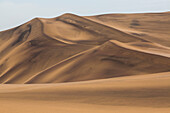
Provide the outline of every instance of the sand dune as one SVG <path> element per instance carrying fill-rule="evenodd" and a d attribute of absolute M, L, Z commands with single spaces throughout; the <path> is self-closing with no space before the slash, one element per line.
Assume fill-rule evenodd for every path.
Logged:
<path fill-rule="evenodd" d="M 68 13 L 54 18 L 36 18 L 26 23 L 15 28 L 0 32 L 0 106 L 1 104 L 0 112 L 7 113 L 21 113 L 23 112 L 28 113 L 32 112 L 41 113 L 54 113 L 58 112 L 63 113 L 77 113 L 81 112 L 86 113 L 140 113 L 146 112 L 151 113 L 169 113 L 170 107 L 170 81 L 170 31 L 170 15 L 169 11 L 164 13 L 127 14 L 110 14 L 91 16 L 80 16 Z"/>
<path fill-rule="evenodd" d="M 170 46 L 169 41 L 170 43 L 170 41 L 169 37 L 170 33 L 168 29 L 170 29 L 170 25 L 169 27 L 170 22 L 169 17 L 170 19 L 170 13 L 168 12 L 164 13 L 150 13 L 132 14 L 110 14 L 93 16 L 89 17 L 84 17 L 86 18 L 108 26 L 114 28 L 118 29 L 124 32 L 141 38 L 147 40 L 161 44 L 161 45 Z"/>
<path fill-rule="evenodd" d="M 132 46 L 112 40 L 111 40 L 98 47 L 90 50 L 84 53 L 80 54 L 77 55 L 50 68 L 36 75 L 27 82 L 25 83 L 50 83 L 63 82 L 78 81 L 85 80 L 100 79 L 116 77 L 122 76 L 133 75 L 162 72 L 166 72 L 170 70 L 170 59 L 169 57 L 165 57 L 158 54 L 154 54 L 149 51 L 143 51 Z"/>

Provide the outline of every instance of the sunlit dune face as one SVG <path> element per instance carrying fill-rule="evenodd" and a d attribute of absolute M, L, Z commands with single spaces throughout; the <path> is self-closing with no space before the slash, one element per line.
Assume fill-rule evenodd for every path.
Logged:
<path fill-rule="evenodd" d="M 149 113 L 169 113 L 170 109 L 170 51 L 170 31 L 170 17 L 169 13 L 128 14 L 111 14 L 92 16 L 80 16 L 68 13 L 55 18 L 48 19 L 42 18 L 36 18 L 18 27 L 6 31 L 0 32 L 0 103 L 0 112 L 7 113 L 21 113 L 28 113 L 32 112 L 39 113 L 55 113 L 56 111 L 60 113 L 78 113 L 82 112 L 87 113 L 114 113 L 142 113 L 147 111 Z"/>

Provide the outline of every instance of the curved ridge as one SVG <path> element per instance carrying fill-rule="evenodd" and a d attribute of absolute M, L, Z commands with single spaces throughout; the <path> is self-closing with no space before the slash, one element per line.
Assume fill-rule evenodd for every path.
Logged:
<path fill-rule="evenodd" d="M 157 53 L 154 51 L 153 53 L 152 50 L 146 50 L 138 48 L 136 47 L 138 46 L 134 46 L 130 44 L 121 43 L 121 42 L 115 40 L 111 40 L 109 41 L 121 47 L 136 51 L 137 51 L 150 54 L 161 56 L 165 57 L 170 58 L 170 54 L 168 53 L 169 54 L 163 53 L 165 54 Z M 170 51 L 170 48 L 167 48 L 160 45 L 160 46 L 156 44 L 155 46 L 157 46 L 163 49 L 163 50 L 166 49 L 168 51 Z M 150 46 L 153 46 L 151 44 L 154 44 L 152 43 L 151 43 L 150 42 Z"/>
<path fill-rule="evenodd" d="M 56 19 L 60 19 L 70 23 L 76 24 L 74 22 L 70 20 L 70 21 L 67 19 L 71 18 L 76 19 L 74 21 L 79 19 L 84 20 L 87 22 L 94 23 L 92 24 L 100 25 L 109 29 L 115 30 L 115 31 L 128 35 L 126 36 L 130 36 L 134 38 L 138 39 L 142 41 L 146 41 L 150 42 L 150 41 L 146 39 L 142 39 L 141 37 L 135 36 L 128 33 L 122 31 L 113 27 L 108 26 L 104 24 L 102 24 L 100 23 L 87 18 L 84 16 L 80 16 L 73 14 L 69 13 L 65 13 L 67 14 L 64 14 L 60 16 L 55 18 Z M 85 26 L 87 25 L 83 26 L 87 28 L 89 28 Z M 114 38 L 113 40 L 115 40 Z"/>
<path fill-rule="evenodd" d="M 65 59 L 61 61 L 46 69 L 36 74 L 24 82 L 25 84 L 30 83 L 33 79 L 42 74 L 47 73 L 47 71 L 48 71 L 63 63 L 64 63 L 72 59 L 74 59 L 80 56 L 81 56 L 87 52 L 88 52 L 94 49 L 98 48 L 98 46 L 93 48 L 92 48 L 79 53 Z"/>
<path fill-rule="evenodd" d="M 119 42 L 114 40 L 109 40 L 111 41 L 108 41 L 102 45 L 96 48 L 88 50 L 89 51 L 71 57 L 51 67 L 44 71 L 37 74 L 30 79 L 25 82 L 26 83 L 50 83 L 61 82 L 80 81 L 89 80 L 105 78 L 110 78 L 120 76 L 125 76 L 129 75 L 138 74 L 151 73 L 168 71 L 170 66 L 170 59 L 169 57 L 158 54 L 153 54 L 152 52 L 148 51 L 143 51 L 127 44 Z M 78 69 L 76 70 L 79 70 L 79 65 L 81 69 L 82 68 L 84 67 L 81 66 L 89 64 L 89 66 L 92 65 L 90 62 L 95 59 L 99 59 L 96 62 L 95 60 L 93 65 L 100 66 L 105 65 L 106 68 L 111 69 L 111 74 L 107 74 L 99 71 L 103 70 L 104 71 L 106 69 L 97 70 L 95 70 L 100 72 L 98 73 L 88 72 L 88 75 L 84 75 L 82 72 L 78 72 L 73 68 L 77 67 Z M 119 67 L 120 64 L 121 66 L 126 67 L 124 71 L 125 72 L 123 72 L 117 70 L 122 70 L 120 69 L 115 67 L 111 68 L 109 67 L 110 63 L 108 62 L 111 62 Z M 162 62 L 162 66 L 167 67 L 164 69 L 155 70 L 157 67 L 157 60 L 159 60 Z M 148 67 L 148 69 L 144 69 L 147 68 L 142 66 L 143 65 L 142 60 L 146 65 L 150 65 L 152 67 Z M 112 50 L 116 51 L 113 53 L 107 53 Z M 127 71 L 131 68 L 135 68 L 134 69 L 133 71 Z M 113 74 L 113 73 L 117 71 L 118 71 L 117 75 Z M 76 75 L 76 73 L 79 73 L 79 76 Z M 136 55 L 137 56 L 130 55 L 132 54 Z M 88 61 L 90 58 L 92 60 Z M 85 70 L 88 67 L 84 68 Z M 134 58 L 133 60 L 131 59 Z M 83 62 L 86 61 L 88 62 Z M 119 65 L 116 64 L 118 63 Z M 101 73 L 103 74 L 98 74 Z"/>
<path fill-rule="evenodd" d="M 76 44 L 70 41 L 67 41 L 61 38 L 62 37 L 58 35 L 57 37 L 50 36 L 49 34 L 45 32 L 44 27 L 45 27 L 43 22 L 44 18 L 39 18 L 39 20 L 42 25 L 42 31 L 44 35 L 57 41 L 59 41 L 64 44 Z"/>
<path fill-rule="evenodd" d="M 137 73 L 153 73 L 157 71 L 162 72 L 167 71 L 169 67 L 169 60 L 170 56 L 169 47 L 161 45 L 158 43 L 152 43 L 154 42 L 143 39 L 138 38 L 118 29 L 100 23 L 77 15 L 71 14 L 65 14 L 58 17 L 50 19 L 36 18 L 24 24 L 9 31 L 9 35 L 4 35 L 0 33 L 1 39 L 4 43 L 1 48 L 3 51 L 0 50 L 0 75 L 1 75 L 0 79 L 5 78 L 3 83 L 19 83 L 23 82 L 28 83 L 32 82 L 35 83 L 38 82 L 35 79 L 39 78 L 38 83 L 47 83 L 63 82 L 76 81 L 96 79 L 108 78 L 122 76 L 133 75 Z M 163 69 L 159 69 L 156 64 L 163 66 Z M 43 81 L 44 78 L 39 76 L 44 76 L 48 80 Z M 141 33 L 135 35 L 143 36 Z M 89 72 L 86 76 L 84 72 Z M 17 67 L 20 63 L 22 66 Z M 15 66 L 17 69 L 12 70 Z M 23 68 L 21 69 L 19 68 L 23 66 Z M 26 68 L 24 71 L 22 69 Z M 119 66 L 123 66 L 119 68 Z M 81 70 L 80 72 L 77 70 Z M 7 33 L 8 31 L 4 32 Z M 143 56 L 144 58 L 140 57 Z M 50 75 L 52 78 L 51 80 Z"/>

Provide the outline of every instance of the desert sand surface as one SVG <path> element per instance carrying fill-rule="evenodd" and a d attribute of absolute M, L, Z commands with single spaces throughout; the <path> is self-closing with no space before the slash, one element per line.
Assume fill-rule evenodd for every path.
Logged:
<path fill-rule="evenodd" d="M 67 112 L 77 113 L 81 112 L 86 113 L 130 113 L 142 113 L 144 112 L 149 113 L 153 112 L 154 113 L 169 113 L 170 109 L 170 73 L 166 72 L 168 73 L 163 73 L 146 75 L 142 75 L 123 77 L 104 79 L 106 80 L 97 80 L 78 82 L 63 83 L 53 84 L 30 84 L 26 85 L 22 84 L 4 84 L 0 86 L 0 96 L 1 112 L 9 113 L 13 112 L 14 113 L 18 113 L 22 112 L 27 113 L 33 112 L 38 113 L 69 113 Z"/>
<path fill-rule="evenodd" d="M 147 113 L 170 113 L 170 26 L 170 12 L 163 13 L 152 13 L 130 14 L 108 14 L 92 16 L 80 16 L 68 13 L 54 18 L 36 18 L 26 23 L 15 28 L 0 32 L 0 113 L 75 113 Z"/>

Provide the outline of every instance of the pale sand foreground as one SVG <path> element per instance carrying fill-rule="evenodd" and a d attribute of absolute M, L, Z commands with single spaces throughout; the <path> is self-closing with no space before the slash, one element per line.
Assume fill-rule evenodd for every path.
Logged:
<path fill-rule="evenodd" d="M 170 113 L 170 73 L 161 73 L 159 74 L 154 74 L 134 76 L 114 78 L 102 80 L 95 80 L 83 82 L 66 83 L 46 84 L 35 84 L 21 85 L 23 84 L 17 85 L 0 85 L 0 106 L 1 104 L 0 111 L 2 113 L 41 113 L 74 113 L 145 113 Z"/>
<path fill-rule="evenodd" d="M 3 103 L 1 111 L 3 113 L 40 113 L 169 113 L 170 108 L 153 108 L 141 107 L 137 107 L 115 106 L 96 105 L 85 104 L 79 103 L 71 103 L 53 102 L 35 101 L 20 101 L 16 100 L 12 101 L 12 100 L 10 101 L 4 101 L 0 102 L 1 103 Z"/>

